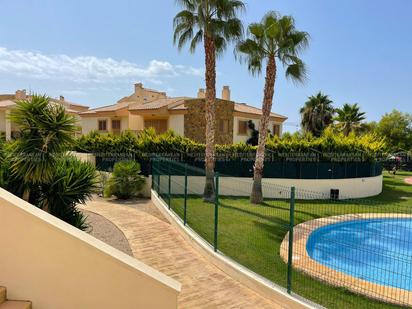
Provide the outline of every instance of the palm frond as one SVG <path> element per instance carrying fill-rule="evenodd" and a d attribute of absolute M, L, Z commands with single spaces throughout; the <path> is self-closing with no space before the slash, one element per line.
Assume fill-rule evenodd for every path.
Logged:
<path fill-rule="evenodd" d="M 177 5 L 182 7 L 190 11 L 191 11 L 195 10 L 197 1 L 195 0 L 175 0 Z"/>
<path fill-rule="evenodd" d="M 298 60 L 293 63 L 288 65 L 285 72 L 285 76 L 293 81 L 293 82 L 298 83 L 304 83 L 307 79 L 307 70 L 305 64 L 300 60 Z"/>
<path fill-rule="evenodd" d="M 190 52 L 193 53 L 195 52 L 197 45 L 201 43 L 203 39 L 203 32 L 204 31 L 200 30 L 193 36 L 191 43 L 190 44 Z"/>
<path fill-rule="evenodd" d="M 226 49 L 228 42 L 232 42 L 240 39 L 243 35 L 243 27 L 241 22 L 236 16 L 245 9 L 243 1 L 235 0 L 208 0 L 206 5 L 205 1 L 199 0 L 182 0 L 176 2 L 184 9 L 176 15 L 173 22 L 174 30 L 174 34 L 173 38 L 174 44 L 177 44 L 179 51 L 186 43 L 190 42 L 190 51 L 194 52 L 197 45 L 201 42 L 204 35 L 213 38 L 216 46 L 216 50 L 217 56 Z"/>

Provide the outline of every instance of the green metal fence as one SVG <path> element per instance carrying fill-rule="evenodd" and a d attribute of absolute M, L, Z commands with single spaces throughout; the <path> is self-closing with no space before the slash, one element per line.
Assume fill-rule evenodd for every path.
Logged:
<path fill-rule="evenodd" d="M 287 161 L 274 158 L 265 162 L 264 171 L 264 177 L 269 178 L 302 179 L 342 179 L 347 178 L 370 177 L 378 176 L 382 174 L 382 163 L 373 161 L 359 162 L 334 162 L 330 161 L 322 162 Z M 215 164 L 215 170 L 223 175 L 229 175 L 233 177 L 253 177 L 253 167 L 254 161 L 250 159 L 238 159 L 232 158 L 228 159 L 222 158 L 221 160 L 217 160 Z M 112 171 L 115 163 L 124 160 L 134 160 L 138 161 L 142 169 L 142 174 L 146 175 L 150 175 L 150 160 L 145 157 L 143 158 L 132 153 L 110 154 L 100 154 L 96 155 L 96 168 L 103 171 Z M 190 169 L 188 173 L 198 173 L 196 168 L 202 169 L 204 164 L 202 160 L 187 161 L 196 169 Z"/>
<path fill-rule="evenodd" d="M 213 202 L 203 200 L 204 170 L 184 163 L 161 158 L 152 161 L 152 188 L 182 221 L 206 241 L 218 254 L 222 254 L 282 287 L 290 294 L 300 296 L 328 308 L 393 308 L 399 306 L 412 306 L 412 191 L 395 178 L 387 180 L 385 191 L 379 198 L 353 200 L 341 195 L 339 200 L 329 198 L 329 194 L 310 191 L 298 188 L 275 185 L 264 180 L 262 184 L 264 200 L 263 204 L 255 205 L 249 202 L 251 178 L 236 178 L 223 174 L 215 173 L 215 198 Z M 394 194 L 399 185 L 401 197 Z"/>

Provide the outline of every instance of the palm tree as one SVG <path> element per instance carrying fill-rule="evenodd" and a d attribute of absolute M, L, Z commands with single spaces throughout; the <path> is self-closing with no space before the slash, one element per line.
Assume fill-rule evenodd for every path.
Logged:
<path fill-rule="evenodd" d="M 243 1 L 231 0 L 177 0 L 177 3 L 184 9 L 174 17 L 174 42 L 180 51 L 186 43 L 190 42 L 190 52 L 194 53 L 198 44 L 203 43 L 205 54 L 205 67 L 206 99 L 205 110 L 206 126 L 205 135 L 206 139 L 205 164 L 206 182 L 204 192 L 204 200 L 214 200 L 214 167 L 215 163 L 214 159 L 215 155 L 214 143 L 215 137 L 215 107 L 216 91 L 215 87 L 216 81 L 216 57 L 224 52 L 228 43 L 239 39 L 243 33 L 243 27 L 241 21 L 237 18 L 237 14 L 245 8 Z"/>
<path fill-rule="evenodd" d="M 337 116 L 333 119 L 337 122 L 336 126 L 347 136 L 350 132 L 355 131 L 361 128 L 362 124 L 361 122 L 366 119 L 364 116 L 366 112 L 360 112 L 360 107 L 356 104 L 344 104 L 342 108 L 336 109 Z"/>
<path fill-rule="evenodd" d="M 300 109 L 301 119 L 301 125 L 304 131 L 312 133 L 314 136 L 319 137 L 322 133 L 325 128 L 332 124 L 335 111 L 334 107 L 332 106 L 333 102 L 329 97 L 321 92 L 320 92 L 314 96 L 310 96 L 303 107 Z"/>
<path fill-rule="evenodd" d="M 263 166 L 264 168 L 265 147 L 267 138 L 268 126 L 272 105 L 277 69 L 277 59 L 286 69 L 286 76 L 296 82 L 304 82 L 306 75 L 305 65 L 299 57 L 300 52 L 307 47 L 309 39 L 308 33 L 296 30 L 293 17 L 287 16 L 281 16 L 275 12 L 270 12 L 265 15 L 260 23 L 254 23 L 248 26 L 249 38 L 239 42 L 236 50 L 241 60 L 245 59 L 252 74 L 260 74 L 264 62 L 266 62 L 266 73 L 262 111 L 262 115 L 260 123 L 259 138 L 254 167 L 254 177 L 251 198 L 251 202 L 256 204 L 263 202 L 262 188 Z"/>
<path fill-rule="evenodd" d="M 76 206 L 79 204 L 84 204 L 91 196 L 96 187 L 96 168 L 89 163 L 83 162 L 74 157 L 67 155 L 58 160 L 53 172 L 53 176 L 50 183 L 45 183 L 41 185 L 36 193 L 37 197 L 34 204 L 43 209 L 47 209 L 51 214 L 68 223 L 82 230 L 87 230 L 89 226 L 86 222 L 86 217 Z"/>
<path fill-rule="evenodd" d="M 45 96 L 33 95 L 31 100 L 22 100 L 17 102 L 17 107 L 11 111 L 10 118 L 19 128 L 21 132 L 21 138 L 16 141 L 12 146 L 10 165 L 11 174 L 17 179 L 21 179 L 25 190 L 23 198 L 28 201 L 30 200 L 30 187 L 49 182 L 53 179 L 54 169 L 59 155 L 63 154 L 74 141 L 73 136 L 76 131 L 75 120 L 73 116 L 67 114 L 64 107 L 59 104 L 54 104 L 50 102 L 49 98 Z"/>

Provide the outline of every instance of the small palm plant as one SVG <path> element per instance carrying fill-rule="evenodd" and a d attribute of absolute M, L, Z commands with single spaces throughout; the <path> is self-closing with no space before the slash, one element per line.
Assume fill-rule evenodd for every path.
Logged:
<path fill-rule="evenodd" d="M 299 57 L 300 52 L 307 47 L 309 38 L 308 33 L 296 30 L 293 17 L 287 16 L 281 16 L 275 12 L 269 12 L 260 23 L 254 23 L 248 26 L 249 38 L 238 43 L 236 51 L 239 56 L 241 61 L 245 59 L 248 65 L 249 71 L 253 74 L 260 74 L 262 67 L 266 62 L 266 73 L 263 100 L 262 114 L 259 131 L 259 139 L 254 168 L 254 178 L 251 196 L 251 202 L 255 204 L 263 202 L 262 187 L 262 182 L 265 152 L 265 147 L 268 133 L 268 127 L 275 87 L 275 83 L 277 72 L 277 60 L 286 68 L 286 76 L 296 82 L 304 82 L 306 75 L 305 65 Z"/>
<path fill-rule="evenodd" d="M 87 230 L 88 226 L 86 222 L 86 217 L 75 207 L 79 204 L 84 204 L 90 198 L 96 185 L 96 172 L 94 167 L 89 163 L 83 162 L 72 156 L 65 156 L 58 160 L 53 172 L 53 176 L 50 183 L 45 183 L 40 186 L 36 203 L 39 207 L 43 209 L 47 208 L 51 214 L 68 223 L 73 225 L 82 230 Z"/>
<path fill-rule="evenodd" d="M 320 137 L 322 133 L 328 126 L 332 124 L 335 111 L 332 100 L 330 100 L 329 96 L 319 92 L 314 96 L 310 96 L 303 107 L 300 109 L 301 121 L 301 125 L 302 129 L 306 132 L 310 132 L 313 136 Z"/>
<path fill-rule="evenodd" d="M 145 177 L 139 173 L 141 172 L 140 164 L 134 161 L 120 161 L 115 164 L 113 170 L 112 177 L 108 180 L 105 192 L 105 197 L 109 197 L 113 195 L 120 199 L 128 199 L 133 197 L 137 195 L 142 188 L 145 182 Z"/>
<path fill-rule="evenodd" d="M 52 179 L 58 157 L 65 153 L 74 142 L 74 134 L 77 130 L 74 117 L 66 113 L 65 108 L 59 104 L 52 104 L 47 96 L 32 95 L 31 100 L 22 100 L 17 102 L 17 107 L 11 111 L 10 118 L 19 128 L 21 132 L 21 137 L 13 145 L 11 160 L 11 171 L 14 176 L 22 180 L 26 184 L 26 188 L 24 198 L 29 201 L 30 195 L 30 186 L 48 182 Z"/>
<path fill-rule="evenodd" d="M 360 112 L 360 107 L 356 104 L 344 104 L 342 108 L 336 109 L 337 116 L 333 119 L 337 122 L 336 127 L 342 131 L 347 137 L 351 131 L 355 131 L 360 129 L 362 125 L 362 121 L 366 119 L 364 116 L 366 112 Z"/>
<path fill-rule="evenodd" d="M 21 137 L 14 142 L 6 145 L 0 159 L 0 185 L 15 194 L 21 196 L 26 200 L 55 216 L 81 229 L 87 229 L 86 219 L 82 212 L 75 207 L 79 203 L 84 203 L 91 195 L 95 188 L 96 180 L 94 167 L 75 158 L 69 156 L 65 153 L 74 146 L 74 134 L 77 130 L 74 117 L 67 114 L 65 109 L 62 105 L 50 102 L 49 97 L 34 95 L 28 100 L 17 101 L 17 108 L 12 110 L 10 118 L 16 123 L 21 131 Z"/>
<path fill-rule="evenodd" d="M 204 192 L 204 200 L 214 200 L 214 189 L 215 127 L 216 74 L 216 56 L 223 54 L 229 42 L 237 41 L 242 35 L 243 29 L 241 21 L 237 18 L 237 14 L 245 8 L 243 1 L 233 0 L 177 0 L 177 3 L 184 9 L 174 17 L 174 42 L 178 47 L 180 51 L 186 43 L 190 42 L 190 52 L 194 53 L 198 44 L 203 43 L 205 54 L 205 64 L 206 100 L 205 108 L 206 128 L 205 170 L 206 176 L 206 180 Z"/>

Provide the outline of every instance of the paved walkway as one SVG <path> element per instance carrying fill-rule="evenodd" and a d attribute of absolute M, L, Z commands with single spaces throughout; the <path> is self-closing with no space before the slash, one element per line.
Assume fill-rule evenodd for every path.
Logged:
<path fill-rule="evenodd" d="M 156 210 L 149 199 L 140 211 L 138 207 L 132 207 L 112 201 L 106 201 L 102 199 L 96 199 L 87 204 L 84 208 L 92 212 L 98 213 L 114 223 L 125 235 L 128 240 L 134 256 L 141 261 L 154 268 L 179 281 L 182 285 L 182 290 L 178 298 L 179 308 L 282 308 L 276 304 L 254 292 L 230 277 L 202 257 L 175 229 L 172 225 L 159 218 L 156 214 Z M 146 210 L 152 208 L 153 214 Z"/>

